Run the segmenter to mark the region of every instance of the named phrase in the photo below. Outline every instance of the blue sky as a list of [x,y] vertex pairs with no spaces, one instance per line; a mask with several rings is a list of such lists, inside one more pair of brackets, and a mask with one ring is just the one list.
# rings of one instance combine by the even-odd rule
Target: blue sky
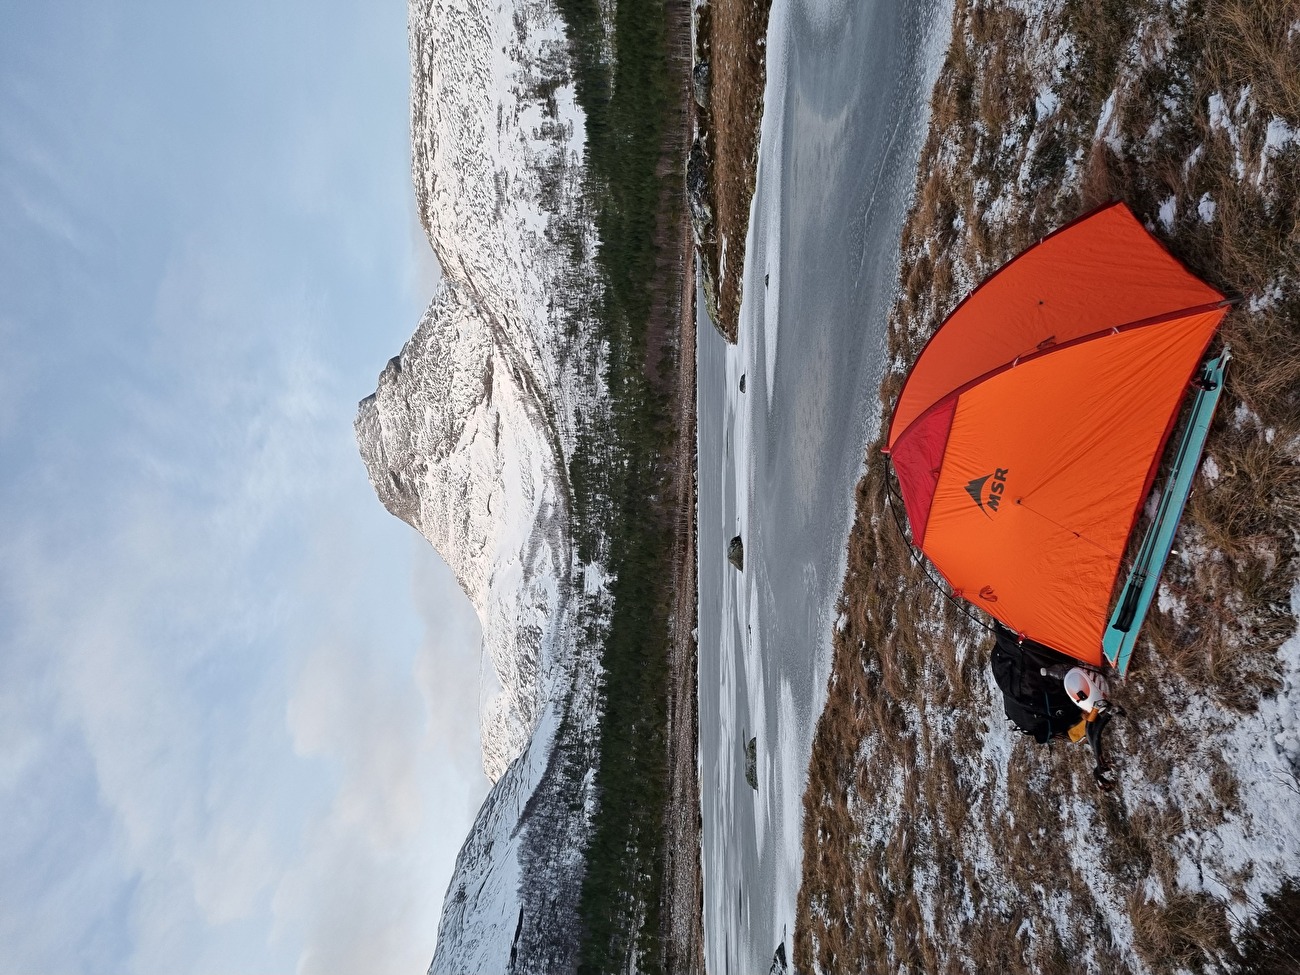
[[477,756],[478,632],[471,608],[425,541],[379,506],[351,437],[355,407],[411,332],[437,284],[437,269],[414,214],[409,169],[406,5],[342,0],[188,4],[103,2],[0,3],[0,938],[0,972],[413,972],[427,967],[453,857],[487,788]]

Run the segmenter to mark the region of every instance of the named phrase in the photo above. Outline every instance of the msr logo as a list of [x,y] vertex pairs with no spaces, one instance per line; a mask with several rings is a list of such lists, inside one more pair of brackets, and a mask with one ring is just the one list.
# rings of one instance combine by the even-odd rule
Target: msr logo
[[1006,480],[1010,469],[997,468],[993,474],[974,479],[968,483],[965,490],[985,514],[990,517],[997,511],[1006,487]]

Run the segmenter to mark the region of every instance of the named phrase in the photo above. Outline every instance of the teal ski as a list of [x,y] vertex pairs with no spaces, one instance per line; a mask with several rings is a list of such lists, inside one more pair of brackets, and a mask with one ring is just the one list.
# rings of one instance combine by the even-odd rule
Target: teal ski
[[1171,551],[1176,528],[1182,516],[1202,454],[1215,408],[1222,392],[1225,367],[1231,355],[1226,347],[1221,354],[1203,364],[1192,406],[1192,412],[1182,436],[1169,479],[1162,494],[1155,517],[1144,538],[1103,637],[1103,653],[1121,676],[1125,674],[1137,637],[1155,594],[1160,575]]

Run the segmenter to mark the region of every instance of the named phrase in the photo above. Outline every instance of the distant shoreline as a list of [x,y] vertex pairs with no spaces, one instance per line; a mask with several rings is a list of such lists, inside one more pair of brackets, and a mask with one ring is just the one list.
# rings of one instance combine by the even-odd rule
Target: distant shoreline
[[666,972],[702,975],[705,971],[703,916],[702,819],[698,770],[699,742],[697,524],[697,406],[696,345],[697,301],[696,254],[709,318],[729,342],[736,343],[750,205],[755,191],[759,139],[766,84],[766,31],[771,0],[717,0],[693,9],[694,65],[709,61],[711,78],[702,94],[694,71],[686,90],[688,138],[692,130],[708,164],[705,197],[714,221],[703,239],[689,221],[683,221],[682,251],[687,268],[682,280],[679,370],[674,394],[678,436],[671,462],[677,487],[672,592],[669,710],[670,794],[665,872],[665,924]]
[[[696,493],[696,314],[694,261],[689,261],[682,286],[681,358],[675,394],[678,435],[671,462],[676,486],[676,512],[674,520],[672,607],[670,612],[669,701],[669,798],[665,874],[665,933],[666,971],[670,973],[704,973],[702,846],[702,824],[698,770],[699,729],[698,684],[698,611]],[[684,252],[690,255],[689,227],[684,229]]]
[[746,246],[752,200],[755,193],[759,143],[766,88],[767,27],[772,0],[713,0],[696,8],[695,64],[707,82],[697,77],[695,84],[699,103],[696,147],[704,168],[705,198],[713,220],[697,237],[709,316],[729,343],[737,342]]

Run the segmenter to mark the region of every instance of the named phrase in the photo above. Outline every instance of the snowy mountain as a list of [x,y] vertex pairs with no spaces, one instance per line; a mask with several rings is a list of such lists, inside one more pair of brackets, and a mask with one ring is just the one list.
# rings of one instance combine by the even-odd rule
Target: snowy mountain
[[495,783],[459,856],[447,895],[431,972],[565,970],[575,942],[568,939],[582,877],[580,853],[591,806],[590,743],[595,725],[597,662],[581,641],[584,623],[605,603],[600,567],[579,565],[571,531],[567,467],[580,417],[600,408],[599,353],[572,296],[592,293],[594,240],[580,201],[584,123],[576,105],[561,17],[547,0],[494,3],[483,0],[413,0],[410,9],[413,169],[418,211],[444,272],[444,283],[404,348],[381,372],[376,392],[361,402],[355,425],[360,450],[381,503],[428,538],[453,571],[481,618],[484,654],[498,685],[482,699],[483,769]]
[[568,536],[564,465],[584,382],[566,363],[574,361],[555,295],[575,272],[557,255],[553,240],[576,205],[584,129],[567,74],[567,56],[558,15],[550,5],[525,0],[513,8],[478,2],[436,2],[411,5],[413,177],[420,214],[446,278],[410,342],[382,373],[376,393],[362,403],[356,425],[362,453],[378,495],[388,509],[424,534],[453,569],[483,621],[485,649],[502,689],[483,703],[484,768],[494,781],[523,749],[545,696],[545,672],[554,665],[573,558]]
[[555,664],[571,570],[563,482],[541,404],[497,350],[483,316],[462,289],[450,284],[438,295],[400,356],[388,362],[375,394],[361,403],[355,429],[374,487],[387,508],[426,536],[455,573],[482,621],[485,652],[499,683],[500,691],[483,701],[482,730],[485,772],[495,781],[522,749],[537,722],[545,693],[543,673]]

